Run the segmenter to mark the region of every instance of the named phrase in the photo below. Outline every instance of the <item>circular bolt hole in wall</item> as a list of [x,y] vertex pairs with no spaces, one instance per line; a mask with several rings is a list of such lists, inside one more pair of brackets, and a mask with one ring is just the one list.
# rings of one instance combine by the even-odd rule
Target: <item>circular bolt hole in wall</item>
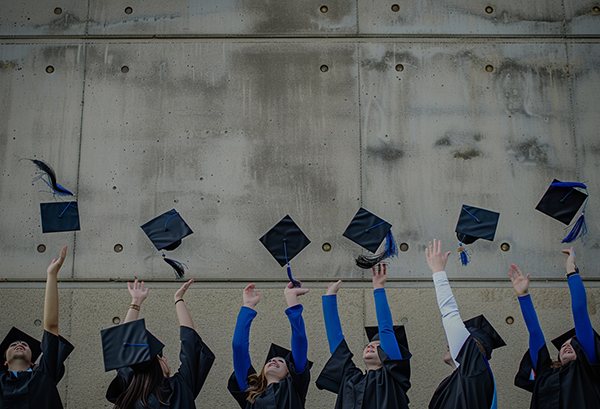
[[396,71],[401,72],[405,69],[404,68],[402,64],[397,64],[395,67]]
[[132,14],[133,11],[132,7],[126,7],[125,9],[125,13],[128,14]]
[[54,10],[54,14],[58,15],[62,14],[62,8],[58,7],[57,6]]
[[114,247],[114,251],[118,253],[122,252],[123,250],[123,246],[120,244],[116,244]]
[[320,11],[323,13],[327,13],[328,11],[328,7],[324,5],[320,7]]
[[326,65],[321,65],[320,70],[323,72],[327,72],[329,69],[330,68]]
[[129,72],[129,68],[128,66],[124,66],[121,68],[121,72],[123,73],[127,73]]
[[398,12],[400,8],[398,4],[394,4],[391,6],[391,10],[394,12]]
[[593,7],[592,12],[595,14],[600,14],[600,7],[596,6],[597,7]]
[[510,250],[510,245],[507,243],[505,242],[501,244],[501,250],[505,252]]
[[37,251],[40,253],[42,253],[46,251],[46,246],[43,244],[41,244],[37,246]]
[[409,247],[407,243],[401,243],[399,247],[400,249],[400,251],[404,252],[408,251]]
[[113,324],[117,325],[120,324],[121,320],[120,321],[120,317],[114,317],[112,320]]
[[488,72],[492,72],[494,71],[494,67],[491,65],[486,65],[485,70]]
[[40,319],[36,319],[34,322],[34,325],[37,326],[41,326],[42,322]]
[[510,325],[514,323],[514,318],[512,316],[508,316],[506,319],[506,323]]
[[326,252],[329,252],[331,250],[332,246],[331,247],[330,243],[324,243],[322,246],[322,250]]
[[54,72],[54,67],[52,66],[47,66],[45,70],[46,72],[50,74]]
[[494,10],[493,9],[491,6],[487,6],[489,7],[485,7],[487,8],[485,9],[486,13],[490,14],[493,13]]

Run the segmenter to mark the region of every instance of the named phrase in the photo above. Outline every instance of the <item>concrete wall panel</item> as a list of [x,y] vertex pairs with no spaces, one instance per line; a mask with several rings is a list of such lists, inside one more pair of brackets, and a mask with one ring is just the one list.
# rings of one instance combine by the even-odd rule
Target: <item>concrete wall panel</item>
[[[315,0],[295,1],[291,0],[279,1],[258,0],[247,2],[229,0],[187,1],[176,0],[165,2],[151,2],[136,0],[125,3],[115,0],[108,1],[91,1],[90,6],[90,20],[89,33],[107,35],[146,35],[151,34],[174,35],[306,35],[341,34],[355,34],[357,30],[356,15],[356,2],[348,0],[333,0],[325,2]],[[131,12],[127,15],[126,8],[131,8]],[[326,9],[321,8],[326,4]]]
[[430,0],[415,2],[380,0],[359,1],[359,33],[384,35],[393,34],[446,35],[554,35],[562,33],[564,16],[561,0],[555,0],[540,2],[525,2],[514,0],[498,0],[487,2],[472,0],[456,0],[444,1]]
[[[40,180],[33,183],[37,170],[34,164],[23,158],[34,158],[44,160],[54,168],[60,184],[76,194],[78,181],[79,139],[81,116],[81,101],[83,82],[83,47],[78,45],[24,44],[5,44],[0,47],[0,106],[2,114],[0,118],[0,176],[0,200],[4,204],[0,209],[0,238],[4,252],[0,262],[3,278],[20,279],[45,278],[46,261],[49,253],[58,255],[61,245],[73,243],[73,233],[58,233],[42,235],[39,203],[65,200],[53,195],[47,185]],[[39,244],[45,245],[49,252],[39,254],[36,249]],[[47,67],[52,67],[53,72],[47,73]]]
[[564,1],[567,29],[567,33],[574,35],[596,35],[600,34],[600,5],[596,2],[589,0]]
[[3,0],[0,4],[0,35],[4,36],[41,35],[84,35],[87,23],[88,2],[76,0],[64,0],[60,2],[53,2],[32,0],[12,1]]
[[[508,261],[530,263],[534,252],[535,267],[544,271],[543,277],[559,277],[562,273],[559,242],[565,234],[563,225],[533,209],[554,177],[563,180],[577,180],[576,144],[573,137],[565,47],[557,44],[481,44],[477,45],[425,44],[361,44],[361,98],[363,137],[364,198],[366,206],[391,221],[398,242],[407,242],[410,249],[391,262],[392,276],[407,278],[428,276],[422,245],[434,237],[444,239],[446,249],[452,250],[451,263],[459,264],[454,231],[462,203],[486,208],[502,213],[494,242],[480,240],[471,246],[472,263],[458,272],[458,276],[468,278],[505,278]],[[504,241],[512,247],[509,252],[501,251],[500,246]],[[488,64],[494,68],[490,73],[485,69]]]
[[[351,255],[343,251],[324,252],[320,246],[328,241],[335,249],[344,242],[340,234],[356,210],[359,193],[359,155],[356,63],[354,45],[208,43],[112,45],[90,46],[86,84],[81,178],[82,206],[93,209],[93,218],[86,221],[88,227],[78,235],[77,278],[129,276],[132,269],[145,278],[171,278],[171,273],[139,226],[162,212],[176,208],[195,231],[172,256],[189,265],[193,276],[211,279],[284,278],[285,274],[257,240],[288,212],[314,243],[292,261],[298,277],[320,277],[324,270],[339,275],[351,262]],[[99,258],[109,265],[100,273],[94,266]],[[112,248],[120,243],[125,251],[115,255]],[[130,68],[126,74],[120,69],[124,64]],[[321,72],[324,63],[330,70]]]

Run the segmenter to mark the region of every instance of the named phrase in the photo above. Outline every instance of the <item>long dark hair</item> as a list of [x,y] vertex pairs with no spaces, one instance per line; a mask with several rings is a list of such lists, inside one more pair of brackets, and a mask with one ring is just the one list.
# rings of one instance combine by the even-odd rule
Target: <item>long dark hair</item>
[[148,398],[153,393],[162,405],[169,405],[161,400],[161,388],[164,377],[161,366],[156,356],[145,369],[141,371],[135,371],[127,388],[117,399],[114,409],[133,409],[137,401],[140,400],[144,407],[149,407]]
[[259,376],[255,374],[248,376],[248,382],[249,386],[246,391],[249,392],[247,399],[250,403],[254,403],[255,399],[266,390],[268,386],[268,382],[266,378],[264,367]]

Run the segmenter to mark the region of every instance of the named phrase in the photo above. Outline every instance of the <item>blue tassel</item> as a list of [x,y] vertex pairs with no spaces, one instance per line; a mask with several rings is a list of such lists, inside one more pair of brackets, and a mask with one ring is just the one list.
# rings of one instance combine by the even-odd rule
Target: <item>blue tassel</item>
[[172,259],[166,257],[166,256],[163,251],[162,256],[164,260],[164,261],[172,267],[174,272],[177,279],[181,279],[184,278],[185,270],[188,267],[185,264]]
[[398,253],[398,247],[394,237],[392,234],[391,229],[390,229],[386,236],[386,246],[384,254],[384,258],[394,257],[399,254]]
[[587,233],[587,227],[585,219],[585,210],[583,210],[581,215],[573,226],[572,230],[569,233],[562,241],[562,243],[570,243],[575,240],[580,236],[583,242],[583,238]]
[[74,196],[72,192],[60,185],[57,181],[56,174],[53,169],[49,165],[44,162],[40,160],[32,159],[27,159],[35,164],[39,171],[42,172],[38,177],[34,178],[34,182],[39,179],[43,180],[50,188],[54,194],[61,196]]
[[463,266],[467,266],[470,261],[470,256],[468,255],[466,250],[462,243],[460,243],[460,247],[458,249],[460,256],[461,262]]

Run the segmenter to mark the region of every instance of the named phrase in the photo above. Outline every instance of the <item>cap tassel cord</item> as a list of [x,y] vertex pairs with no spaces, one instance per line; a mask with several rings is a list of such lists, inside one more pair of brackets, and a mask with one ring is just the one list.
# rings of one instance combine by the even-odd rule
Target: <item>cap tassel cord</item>
[[458,249],[460,256],[461,262],[463,266],[467,266],[470,261],[470,258],[462,242],[461,241],[460,246]]
[[68,202],[67,206],[64,209],[58,217],[58,218],[62,218],[63,215],[69,206],[72,206],[70,205],[74,202]]
[[178,214],[179,213],[174,213],[176,214],[171,215],[165,222],[164,230],[166,231],[168,230],[167,225],[170,219]]
[[167,258],[164,252],[162,252],[162,256],[164,261],[169,265],[171,266],[174,272],[177,279],[181,279],[184,278],[185,272],[185,268],[188,268],[185,264],[169,258]]
[[149,346],[149,344],[141,344],[133,343],[123,342],[123,345],[126,346]]
[[369,269],[373,267],[382,261],[387,258],[394,257],[398,254],[398,247],[394,237],[390,229],[385,239],[386,240],[385,249],[384,251],[373,256],[365,255],[359,255],[355,260],[357,266],[363,269]]
[[580,237],[583,242],[583,238],[587,233],[587,225],[585,219],[585,207],[587,203],[587,198],[584,203],[581,215],[573,226],[571,230],[567,236],[563,239],[561,243],[570,243]]
[[290,281],[293,285],[295,287],[300,287],[300,286],[299,282],[293,279],[290,264],[287,255],[287,245],[285,241],[284,242],[284,253],[287,265],[287,274]]
[[57,181],[56,175],[53,169],[49,165],[44,162],[40,160],[32,159],[27,159],[36,165],[36,167],[43,173],[33,179],[33,183],[34,182],[40,179],[46,183],[50,188],[54,194],[61,196],[75,196],[72,192],[60,185]]

